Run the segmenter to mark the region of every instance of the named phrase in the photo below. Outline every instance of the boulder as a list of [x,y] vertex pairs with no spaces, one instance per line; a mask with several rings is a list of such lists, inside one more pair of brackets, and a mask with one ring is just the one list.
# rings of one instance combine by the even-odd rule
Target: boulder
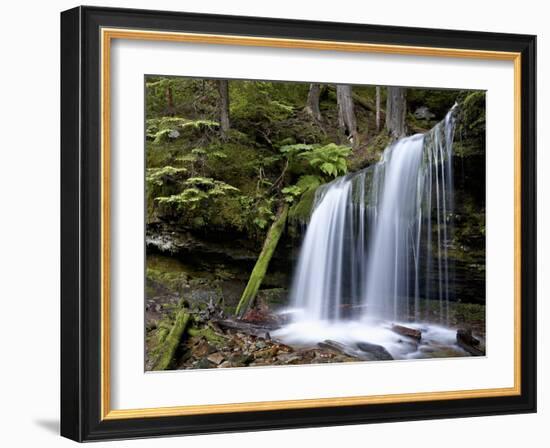
[[383,346],[366,342],[360,342],[356,344],[360,350],[373,355],[376,360],[391,360],[395,359],[392,356]]

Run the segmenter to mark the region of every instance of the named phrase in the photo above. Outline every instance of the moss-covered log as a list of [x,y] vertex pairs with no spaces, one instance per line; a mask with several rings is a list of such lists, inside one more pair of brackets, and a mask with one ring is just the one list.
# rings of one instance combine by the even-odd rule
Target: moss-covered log
[[165,370],[169,368],[172,362],[178,346],[183,335],[190,318],[190,314],[186,308],[182,308],[177,312],[174,324],[168,334],[165,338],[163,344],[159,347],[157,359],[154,365],[154,370]]
[[288,214],[288,204],[284,204],[280,209],[275,220],[272,225],[267,235],[261,252],[258,258],[235,312],[239,316],[243,316],[250,307],[257,293],[266,273],[269,263],[276,248],[282,233],[284,229]]
[[210,327],[197,328],[195,327],[190,327],[186,330],[189,336],[196,337],[204,337],[208,341],[214,344],[223,344],[227,342],[227,338],[217,333]]

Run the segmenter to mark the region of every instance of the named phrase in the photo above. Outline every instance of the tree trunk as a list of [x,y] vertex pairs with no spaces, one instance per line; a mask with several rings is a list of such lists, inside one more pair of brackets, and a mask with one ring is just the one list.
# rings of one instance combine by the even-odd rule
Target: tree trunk
[[391,137],[397,139],[405,136],[406,132],[405,118],[406,116],[406,89],[401,87],[388,87],[387,90],[386,115],[386,127]]
[[220,110],[220,126],[221,132],[224,137],[230,128],[229,103],[229,93],[228,80],[218,80],[218,88],[220,99],[220,104],[219,102]]
[[177,312],[174,324],[168,335],[167,335],[160,348],[158,356],[154,365],[154,370],[166,370],[171,366],[175,353],[190,318],[190,315],[187,309],[182,308]]
[[251,274],[247,285],[242,295],[235,312],[237,316],[242,317],[251,306],[260,287],[266,273],[270,261],[279,241],[285,225],[289,209],[288,204],[284,204],[280,209],[276,218],[267,234],[263,247]]
[[341,134],[345,135],[351,144],[354,149],[359,145],[356,120],[352,95],[352,87],[349,85],[337,85],[338,120],[339,127]]
[[308,114],[315,120],[318,122],[320,122],[322,118],[319,104],[321,89],[321,85],[312,83],[310,86],[305,109]]
[[380,104],[381,98],[380,100],[381,89],[378,85],[376,88],[376,129],[377,133],[380,132]]
[[169,82],[167,82],[166,85],[165,93],[166,103],[166,114],[169,116],[174,116],[175,114],[175,108],[173,98],[173,94],[171,86]]

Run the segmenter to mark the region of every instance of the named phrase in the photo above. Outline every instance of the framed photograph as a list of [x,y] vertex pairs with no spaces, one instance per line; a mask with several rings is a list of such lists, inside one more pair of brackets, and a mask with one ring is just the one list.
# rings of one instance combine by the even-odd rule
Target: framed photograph
[[62,321],[61,434],[78,441],[536,412],[536,347],[535,36],[87,7],[80,7],[61,13],[61,149]]

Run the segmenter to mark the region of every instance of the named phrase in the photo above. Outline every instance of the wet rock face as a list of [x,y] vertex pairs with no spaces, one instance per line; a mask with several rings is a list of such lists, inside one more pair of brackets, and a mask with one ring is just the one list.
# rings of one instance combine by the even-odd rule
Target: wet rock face
[[210,256],[212,260],[222,261],[245,262],[254,262],[257,256],[256,252],[249,241],[244,240],[240,240],[233,235],[229,235],[225,239],[211,240],[199,236],[189,231],[181,230],[176,231],[169,227],[162,224],[156,224],[147,226],[146,239],[146,244],[149,249],[155,249],[159,252],[184,257],[191,254],[200,255],[204,257]]
[[416,119],[423,120],[431,120],[436,117],[435,116],[429,109],[429,108],[425,106],[420,106],[422,107],[419,107],[414,111],[414,115]]

